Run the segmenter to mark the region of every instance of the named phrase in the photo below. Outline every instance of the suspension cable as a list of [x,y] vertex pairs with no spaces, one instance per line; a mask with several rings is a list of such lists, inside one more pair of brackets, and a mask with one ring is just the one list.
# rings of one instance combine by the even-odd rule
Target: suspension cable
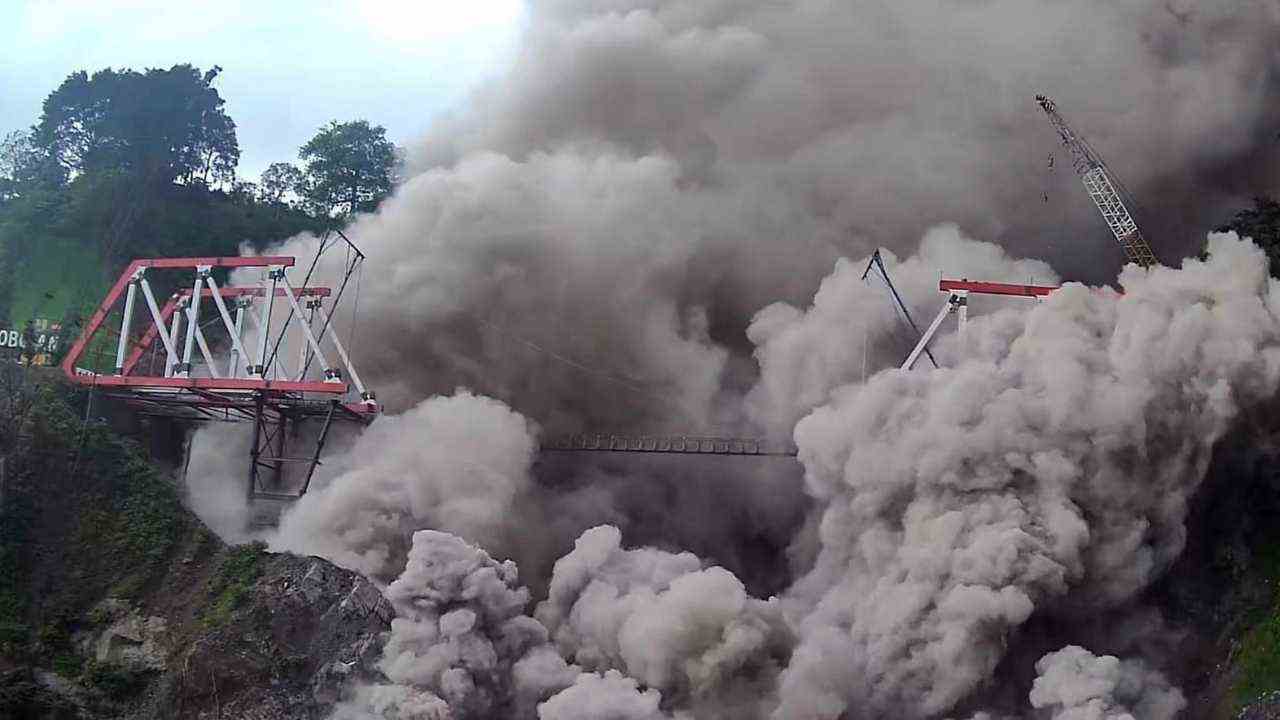
[[357,268],[357,280],[354,300],[353,301],[352,324],[349,339],[349,345],[354,349],[359,347],[357,344],[359,323],[358,322],[358,306],[361,295],[362,279],[364,265],[362,261]]
[[[290,304],[289,313],[278,335],[271,354],[263,368],[263,376],[265,377],[266,372],[274,363],[283,340],[294,314],[292,304]],[[313,259],[301,287],[307,287],[322,255],[327,251],[326,245],[331,234],[327,229],[321,239],[320,247]],[[271,318],[264,318],[265,322],[269,324]]]

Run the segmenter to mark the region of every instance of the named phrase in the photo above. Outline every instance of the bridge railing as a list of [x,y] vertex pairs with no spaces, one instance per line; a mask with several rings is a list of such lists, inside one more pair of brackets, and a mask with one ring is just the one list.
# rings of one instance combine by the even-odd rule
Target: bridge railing
[[679,434],[675,435],[634,435],[614,433],[584,433],[546,439],[541,446],[542,451],[589,452],[616,452],[724,455],[764,455],[793,456],[797,454],[794,449],[771,446],[767,441],[757,438],[735,438]]

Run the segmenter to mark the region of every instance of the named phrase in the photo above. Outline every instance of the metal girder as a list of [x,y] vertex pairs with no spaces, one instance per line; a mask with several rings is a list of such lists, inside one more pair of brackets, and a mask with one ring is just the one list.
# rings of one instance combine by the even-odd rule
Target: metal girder
[[981,281],[971,281],[966,278],[961,280],[941,279],[939,283],[939,291],[947,294],[947,300],[900,368],[904,370],[912,369],[922,352],[927,352],[928,345],[936,334],[947,315],[955,312],[958,316],[960,332],[962,336],[967,326],[968,302],[968,295],[972,293],[990,295],[1033,298],[1037,299],[1047,296],[1059,288],[1055,286],[1026,285]]
[[540,449],[544,452],[620,452],[643,453],[719,455],[796,456],[796,450],[772,448],[763,440],[756,438],[733,438],[687,435],[629,435],[613,433],[588,433],[554,438],[544,442]]
[[[304,299],[313,316],[324,316],[326,330],[331,318],[320,309],[323,301],[334,294],[328,287],[292,287],[286,273],[296,262],[291,256],[233,258],[170,258],[133,260],[90,319],[62,363],[63,371],[71,381],[90,386],[152,414],[194,421],[250,420],[253,424],[248,495],[259,495],[263,470],[274,473],[274,487],[266,491],[274,497],[295,497],[281,492],[289,480],[284,468],[293,464],[307,465],[304,491],[320,461],[324,445],[334,421],[369,423],[380,411],[335,332],[315,334],[302,316],[300,301]],[[305,351],[302,358],[317,357],[323,366],[323,377],[309,377],[304,370],[296,376],[281,377],[277,358],[267,359],[269,340],[278,348],[287,336]],[[108,317],[120,317],[118,338],[111,340],[115,361],[111,372],[85,371],[77,366],[95,336],[112,334],[117,323],[106,329]],[[266,287],[221,286],[211,273],[216,268],[255,268],[267,269],[269,280]],[[150,271],[193,271],[182,290],[170,296],[162,309],[147,279]],[[288,451],[298,425],[312,419],[324,419],[317,443],[292,458]],[[272,310],[278,297],[287,302],[291,319],[273,333]],[[164,371],[140,366],[143,356],[163,344],[165,357]],[[257,326],[257,348],[248,348],[246,317]],[[350,389],[346,377],[353,378],[361,396],[354,402],[343,401]],[[329,365],[323,344],[328,339],[341,363]],[[134,318],[140,295],[146,310]],[[257,301],[263,305],[261,314],[252,306]]]
[[1032,297],[1043,297],[1058,289],[1058,286],[1020,285],[1005,283],[941,279],[939,283],[939,292],[946,292],[962,290],[972,293],[1009,296]]
[[[125,270],[65,358],[61,368],[70,380],[83,384],[127,388],[175,388],[247,391],[323,393],[330,395],[344,395],[350,388],[341,376],[359,377],[336,335],[329,338],[337,349],[345,373],[326,365],[324,378],[311,381],[303,377],[275,379],[265,376],[264,357],[271,315],[262,317],[257,362],[247,377],[239,377],[238,363],[250,353],[243,343],[243,315],[238,307],[235,319],[223,299],[230,297],[251,299],[265,296],[269,308],[276,296],[285,297],[292,308],[298,308],[298,298],[305,297],[316,301],[331,294],[330,288],[293,287],[288,284],[286,269],[294,265],[294,258],[285,256],[236,258],[167,258],[134,260]],[[86,348],[127,290],[114,374],[83,374],[75,369]],[[172,296],[161,310],[145,276],[150,268],[185,269],[195,270],[190,288]],[[271,277],[271,288],[219,286],[209,274],[215,268],[268,267]],[[217,371],[210,339],[203,330],[200,299],[209,298],[217,312],[214,322],[220,326],[218,337],[228,339],[232,352],[226,377]],[[166,365],[164,376],[137,373],[139,361],[158,339],[165,345]],[[151,321],[139,341],[131,343],[134,298],[141,290]],[[323,360],[321,341],[300,321],[294,329],[301,329],[306,346]],[[377,408],[361,382],[362,415]],[[197,346],[204,361],[202,375],[193,374],[193,356]],[[185,325],[185,344],[177,345]]]
[[80,384],[104,387],[159,388],[207,389],[226,390],[256,390],[286,392],[311,392],[333,394],[345,394],[349,387],[344,383],[310,381],[268,380],[241,378],[187,377],[138,377],[109,375],[83,376],[78,376],[89,380],[78,380]]
[[900,369],[909,370],[913,368],[920,355],[927,349],[929,343],[937,332],[946,316],[951,313],[960,312],[960,327],[963,332],[967,314],[967,291],[962,290],[948,292],[948,298],[929,326],[902,365]]

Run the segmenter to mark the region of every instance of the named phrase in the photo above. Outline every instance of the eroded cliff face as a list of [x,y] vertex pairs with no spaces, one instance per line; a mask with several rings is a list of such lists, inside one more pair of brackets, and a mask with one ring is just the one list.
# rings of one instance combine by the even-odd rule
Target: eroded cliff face
[[280,719],[321,717],[338,698],[341,687],[349,678],[367,676],[381,652],[382,634],[389,629],[394,612],[379,590],[364,578],[318,558],[263,554],[260,558],[261,574],[247,589],[235,608],[221,616],[217,599],[194,630],[169,652],[163,671],[134,713],[135,717],[160,717],[167,713],[186,718],[245,717]]
[[348,681],[370,675],[395,611],[369,579],[319,558],[266,553],[261,545],[227,546],[186,510],[171,473],[143,448],[157,436],[176,437],[171,427],[151,427],[136,418],[97,420],[112,413],[99,396],[86,414],[83,397],[54,379],[32,376],[19,388],[33,399],[22,437],[5,454],[3,491],[0,495],[0,718],[227,718],[295,719],[324,717]]
[[265,553],[257,546],[221,547],[207,538],[184,548],[192,552],[175,557],[170,573],[153,590],[128,599],[109,595],[78,618],[67,622],[70,640],[40,642],[0,668],[0,716],[47,718],[258,718],[276,720],[324,717],[349,680],[371,677],[394,612],[377,587],[361,576],[319,558]]
[[[396,611],[373,581],[319,558],[265,552],[261,545],[227,546],[185,509],[173,482],[119,432],[99,426],[81,435],[82,410],[54,397],[39,424],[7,458],[4,492],[0,500],[0,718],[261,718],[265,720],[329,717],[336,707],[360,702],[359,688],[386,688],[397,680],[380,672]],[[1167,577],[1096,627],[1098,652],[1122,653],[1131,640],[1160,644],[1149,654],[1169,660],[1162,667],[1187,692],[1186,718],[1275,718],[1276,696],[1256,693],[1280,660],[1274,628],[1280,628],[1280,481],[1280,412],[1273,402],[1242,416],[1215,446],[1207,477],[1189,509],[1186,546]],[[1068,635],[1051,620],[1029,623],[1010,649],[1009,666],[1064,643]],[[997,673],[1012,689],[1031,681],[1000,669]],[[1159,623],[1156,632],[1130,632]]]

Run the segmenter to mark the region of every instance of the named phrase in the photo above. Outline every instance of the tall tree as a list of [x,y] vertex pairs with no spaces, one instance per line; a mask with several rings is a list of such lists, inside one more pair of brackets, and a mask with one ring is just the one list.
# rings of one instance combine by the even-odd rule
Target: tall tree
[[0,140],[0,204],[19,195],[20,177],[31,153],[31,144],[29,134],[22,131],[13,131]]
[[258,186],[258,197],[264,202],[272,204],[280,204],[285,203],[285,198],[290,194],[299,194],[303,186],[303,174],[297,167],[290,163],[278,162],[270,165],[262,173]]
[[123,173],[148,185],[200,182],[207,184],[231,183],[239,156],[234,123],[224,112],[224,101],[212,85],[221,69],[217,67],[203,73],[191,65],[183,64],[167,69],[150,69],[143,71],[104,69],[89,76],[84,70],[71,74],[46,100],[33,139],[71,177],[86,173]]
[[31,131],[13,131],[0,138],[0,204],[18,197],[37,189],[46,189],[60,185],[64,179],[55,164],[49,163],[39,147],[34,144]]
[[313,212],[326,216],[344,216],[373,210],[391,191],[396,161],[395,146],[386,138],[385,127],[371,125],[366,119],[343,123],[331,122],[301,148],[299,156],[304,163],[302,194]]

